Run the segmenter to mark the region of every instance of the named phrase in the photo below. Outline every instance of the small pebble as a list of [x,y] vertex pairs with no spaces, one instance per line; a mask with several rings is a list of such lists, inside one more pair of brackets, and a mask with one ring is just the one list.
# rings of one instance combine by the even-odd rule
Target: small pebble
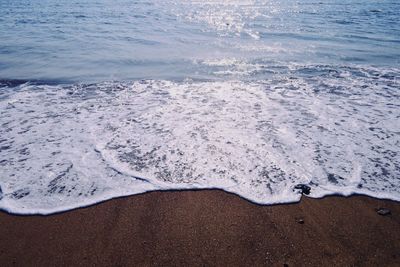
[[390,213],[392,212],[388,209],[384,208],[379,208],[377,211],[378,214],[384,216],[392,214]]
[[304,220],[302,219],[297,219],[296,222],[300,224],[304,224]]
[[302,194],[304,194],[309,195],[311,190],[311,187],[307,185],[303,184],[298,184],[293,188],[298,189],[300,189]]

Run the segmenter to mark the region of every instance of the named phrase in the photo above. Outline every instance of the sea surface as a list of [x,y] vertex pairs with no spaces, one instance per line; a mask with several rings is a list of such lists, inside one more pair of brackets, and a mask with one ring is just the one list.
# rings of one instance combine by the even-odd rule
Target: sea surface
[[156,190],[216,188],[235,193],[256,203],[267,204],[296,202],[302,195],[295,185],[304,184],[311,188],[310,196],[317,198],[333,194],[345,195],[360,194],[400,201],[400,2],[396,0],[297,0],[241,0],[192,1],[188,0],[70,0],[0,0],[0,209],[19,214],[49,214],[89,205],[112,198]]

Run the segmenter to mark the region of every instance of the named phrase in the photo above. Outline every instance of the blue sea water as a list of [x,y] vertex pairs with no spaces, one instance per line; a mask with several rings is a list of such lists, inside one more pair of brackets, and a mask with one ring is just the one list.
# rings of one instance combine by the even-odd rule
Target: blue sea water
[[[234,58],[247,64],[259,64],[267,69],[259,70],[253,78],[262,79],[271,65],[296,63],[331,64],[345,65],[354,64],[365,64],[377,66],[398,66],[400,58],[400,3],[396,1],[343,1],[335,0],[315,1],[311,0],[291,1],[231,1],[227,0],[201,1],[178,0],[174,1],[86,0],[58,1],[54,0],[9,0],[0,0],[0,77],[4,79],[47,80],[62,80],[75,82],[141,79],[219,79],[216,69],[229,72],[229,66],[210,66],[204,62]],[[247,74],[248,68],[231,74]]]
[[301,195],[293,188],[300,183],[310,185],[312,198],[333,194],[349,195],[355,193],[400,200],[400,7],[399,1],[311,0],[288,1],[244,0],[193,1],[189,0],[139,1],[117,0],[0,0],[0,208],[16,213],[39,213],[46,214],[92,204],[110,198],[153,190],[204,188],[220,188],[259,203],[270,204],[298,201]]

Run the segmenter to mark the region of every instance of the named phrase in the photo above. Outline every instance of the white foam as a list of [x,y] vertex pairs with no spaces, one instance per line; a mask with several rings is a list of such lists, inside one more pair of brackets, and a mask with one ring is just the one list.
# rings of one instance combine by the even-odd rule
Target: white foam
[[220,76],[233,76],[237,77],[244,76],[248,76],[256,74],[256,73],[264,70],[264,66],[258,63],[252,63],[247,61],[234,58],[223,58],[219,59],[213,59],[198,61],[196,63],[207,66],[216,68],[213,74]]
[[[25,214],[34,213],[46,214],[84,206],[115,197],[155,190],[203,188],[220,188],[240,195],[257,203],[269,204],[299,201],[300,193],[293,189],[296,184],[303,183],[310,185],[312,198],[332,194],[348,195],[355,193],[400,200],[399,178],[400,174],[400,122],[398,70],[320,66],[291,66],[292,72],[265,81],[251,82],[235,81],[203,82],[140,81],[125,83],[114,82],[88,85],[49,86],[25,84],[17,88],[4,88],[0,90],[0,183],[1,191],[0,208],[15,213]],[[311,68],[314,75],[307,75]]]

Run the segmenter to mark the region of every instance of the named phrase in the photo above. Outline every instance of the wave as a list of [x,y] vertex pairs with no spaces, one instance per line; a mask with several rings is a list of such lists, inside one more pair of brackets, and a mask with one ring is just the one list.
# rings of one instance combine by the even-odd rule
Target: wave
[[[298,201],[302,194],[294,187],[298,184],[306,184],[311,187],[310,197],[320,197],[332,194],[350,195],[355,193],[396,200],[400,200],[399,178],[400,174],[400,95],[399,70],[368,67],[352,67],[321,65],[292,65],[284,75],[278,72],[269,79],[254,81],[186,81],[144,80],[121,82],[116,81],[88,84],[51,84],[14,81],[0,82],[0,209],[19,214],[47,214],[90,205],[107,199],[155,190],[220,188],[261,204],[285,203]],[[212,66],[236,65],[236,61],[223,60],[203,63]]]

